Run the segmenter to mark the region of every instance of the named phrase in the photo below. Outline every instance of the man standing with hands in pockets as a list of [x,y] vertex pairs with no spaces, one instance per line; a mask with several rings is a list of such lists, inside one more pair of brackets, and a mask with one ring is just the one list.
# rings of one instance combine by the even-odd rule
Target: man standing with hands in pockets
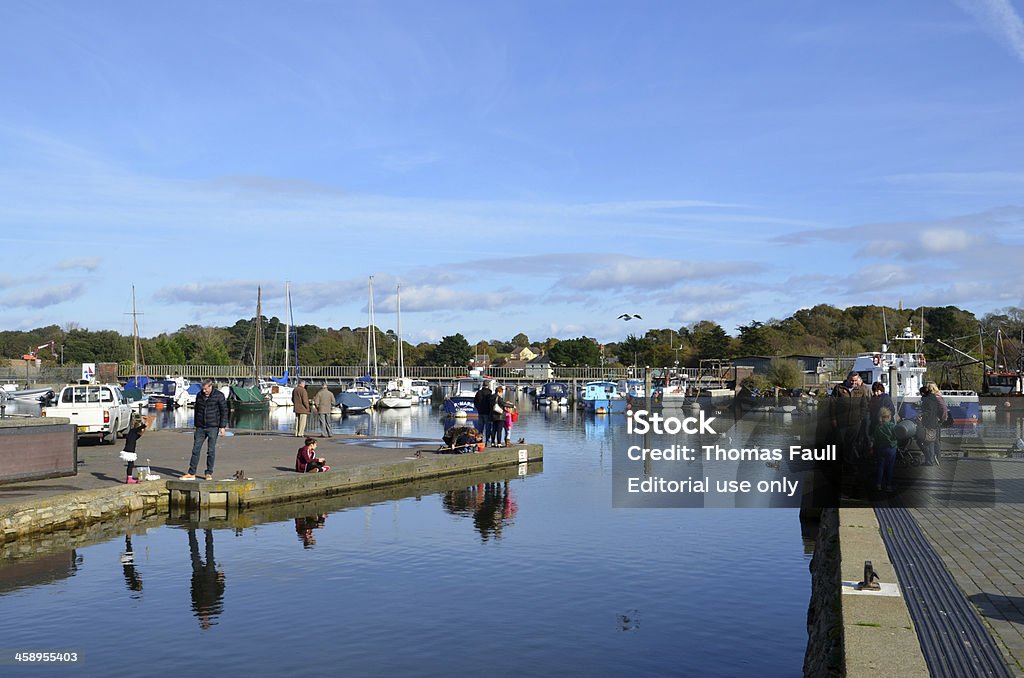
[[215,460],[215,451],[218,436],[224,436],[228,423],[228,408],[225,396],[214,388],[213,380],[205,379],[200,392],[196,398],[194,420],[194,442],[188,472],[180,477],[184,480],[194,480],[204,439],[207,444],[207,459],[205,479],[212,480]]
[[332,409],[335,403],[335,397],[325,384],[317,392],[313,400],[313,405],[317,411],[321,430],[321,437],[332,437],[332,433],[330,425],[330,420]]
[[310,412],[310,403],[307,391],[305,387],[305,381],[300,379],[294,388],[292,394],[293,410],[296,416],[296,422],[295,437],[304,437],[306,426],[308,416]]

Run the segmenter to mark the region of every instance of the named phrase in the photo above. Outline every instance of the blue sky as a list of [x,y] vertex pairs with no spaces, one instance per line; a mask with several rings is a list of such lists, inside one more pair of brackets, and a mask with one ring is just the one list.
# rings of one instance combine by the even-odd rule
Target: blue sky
[[[470,339],[591,335],[609,342],[646,329],[716,319],[732,334],[738,324],[780,317],[814,304],[958,305],[979,313],[1024,303],[1024,4],[1019,0],[922,0],[848,3],[682,2],[68,2],[8,3],[0,25],[0,248],[0,329],[26,329],[54,323],[131,332],[131,284],[137,289],[141,331],[147,337],[191,323],[223,325],[253,314],[259,284],[267,315],[284,315],[284,281],[291,281],[295,321],[335,327],[365,325],[367,276],[375,275],[377,324],[393,328],[394,285],[402,282],[403,333],[414,342],[461,331]],[[644,316],[626,325],[616,317],[624,311]]]

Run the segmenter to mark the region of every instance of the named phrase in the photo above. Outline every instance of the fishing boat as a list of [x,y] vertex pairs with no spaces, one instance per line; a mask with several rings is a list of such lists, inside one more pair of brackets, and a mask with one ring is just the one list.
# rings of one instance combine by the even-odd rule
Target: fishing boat
[[548,382],[541,385],[537,390],[535,394],[536,404],[541,407],[546,407],[550,406],[563,407],[568,405],[569,385],[564,382]]
[[378,404],[383,408],[397,409],[411,407],[415,398],[411,390],[412,380],[404,376],[404,361],[401,328],[400,305],[400,284],[396,288],[397,343],[398,378],[388,382],[387,387]]
[[[927,361],[921,350],[923,343],[923,336],[914,332],[912,327],[906,327],[892,340],[901,344],[896,351],[890,351],[889,343],[883,343],[879,352],[861,353],[856,356],[852,369],[860,374],[866,385],[881,381],[894,402],[902,419],[916,419],[917,407],[921,401],[920,390],[926,383]],[[977,393],[971,390],[942,390],[941,394],[955,424],[974,424],[980,420],[980,402]]]
[[1024,331],[1022,331],[1021,341],[1018,345],[1018,352],[1015,369],[1007,367],[1013,365],[1003,344],[1002,330],[999,329],[993,346],[992,367],[985,366],[982,394],[996,396],[1019,396],[1024,395],[1024,355],[1020,347],[1024,346]]
[[443,403],[443,409],[448,416],[466,417],[478,415],[474,402],[476,394],[483,386],[485,380],[481,377],[474,377],[464,376],[455,378],[450,387],[449,392]]
[[261,289],[258,286],[256,314],[254,331],[255,337],[253,355],[253,375],[251,379],[244,380],[241,385],[232,385],[227,396],[229,408],[236,411],[254,412],[259,411],[269,411],[270,402],[259,388],[263,338],[262,328]]
[[642,399],[646,397],[646,391],[645,384],[643,379],[630,378],[619,380],[616,385],[617,390],[627,398]]
[[688,393],[688,377],[684,374],[671,374],[665,378],[663,383],[654,388],[654,397],[664,404],[678,405],[682,405]]
[[349,388],[337,394],[335,403],[345,412],[359,412],[373,408],[379,400],[380,395],[376,388],[377,378],[376,339],[376,330],[374,318],[373,291],[373,276],[369,276],[368,286],[367,366],[366,375],[357,378]]
[[616,388],[616,383],[609,381],[593,381],[584,385],[583,392],[580,399],[584,409],[589,412],[601,414],[625,413],[627,400]]

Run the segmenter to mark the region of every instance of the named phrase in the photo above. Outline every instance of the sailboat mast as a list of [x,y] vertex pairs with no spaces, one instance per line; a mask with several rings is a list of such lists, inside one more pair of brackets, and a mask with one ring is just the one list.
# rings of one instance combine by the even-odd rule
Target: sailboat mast
[[139,377],[138,345],[138,335],[137,314],[135,290],[134,284],[132,286],[132,295],[133,309],[132,313],[133,317],[133,365],[134,377]]
[[262,350],[261,300],[261,287],[258,288],[255,329],[256,338],[255,339],[254,362],[254,376],[258,383],[259,373],[259,368]]
[[397,331],[398,349],[397,356],[400,379],[404,378],[404,359],[402,341],[400,299],[400,283],[396,287],[396,302],[397,324]]
[[[373,383],[376,384],[378,380],[378,373],[376,351],[375,323],[374,318],[373,293],[373,276],[369,276],[369,300],[368,304],[369,328],[368,346],[370,351],[372,351],[372,357]],[[368,351],[368,361],[371,355]]]
[[289,366],[290,325],[290,317],[291,313],[290,304],[290,298],[289,283],[287,280],[285,294],[286,298],[285,321],[285,341],[284,364],[284,370],[286,375],[288,374]]

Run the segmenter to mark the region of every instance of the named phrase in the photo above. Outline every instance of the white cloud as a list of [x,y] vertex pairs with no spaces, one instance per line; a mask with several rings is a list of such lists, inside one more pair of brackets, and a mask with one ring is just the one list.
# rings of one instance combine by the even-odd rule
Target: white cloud
[[28,290],[0,296],[0,307],[32,307],[37,308],[55,305],[81,296],[85,286],[81,283],[69,283],[66,284],[41,288],[33,288]]
[[63,260],[56,265],[57,270],[67,270],[82,269],[90,272],[96,270],[99,266],[102,260],[100,257],[95,256],[91,257],[83,257]]
[[962,229],[925,229],[919,235],[919,242],[926,252],[934,254],[945,254],[967,250],[980,240],[975,236]]
[[1024,63],[1024,24],[1009,0],[956,0],[958,5],[977,19],[987,31],[993,34],[1011,50],[1020,60]]
[[[512,291],[472,292],[449,287],[425,285],[402,286],[402,310],[411,312],[444,311],[461,308],[467,311],[486,309],[501,309],[525,302],[526,296]],[[376,310],[387,313],[394,313],[396,309],[396,294],[391,294],[375,305]]]
[[675,312],[670,319],[672,322],[685,323],[711,319],[721,323],[723,318],[735,312],[740,308],[740,304],[736,303],[732,303],[722,302],[723,303],[701,304],[696,304],[679,307]]
[[599,262],[586,271],[564,277],[563,284],[576,289],[585,290],[618,290],[630,288],[637,289],[670,287],[684,281],[732,274],[740,270],[750,272],[755,266],[751,264],[741,264],[737,262],[713,262],[652,258],[628,257],[622,256],[610,261]]

